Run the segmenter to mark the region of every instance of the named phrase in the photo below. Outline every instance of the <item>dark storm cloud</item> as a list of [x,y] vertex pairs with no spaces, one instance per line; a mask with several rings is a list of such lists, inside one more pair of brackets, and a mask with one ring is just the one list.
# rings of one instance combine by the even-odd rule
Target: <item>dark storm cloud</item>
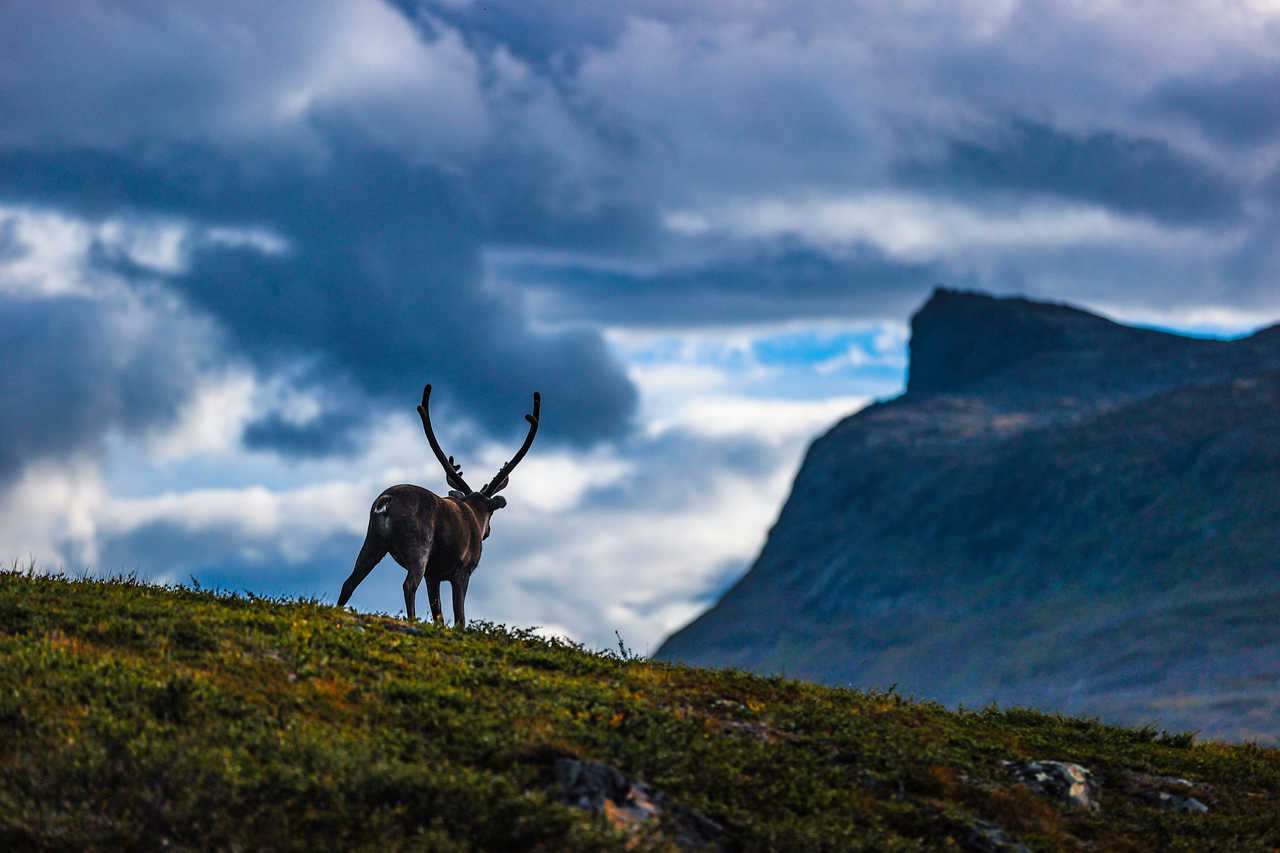
[[5,354],[0,381],[0,481],[13,477],[30,459],[69,453],[115,429],[133,429],[173,419],[190,366],[175,351],[181,343],[161,335],[147,335],[133,341],[122,341],[110,315],[97,303],[81,297],[26,299],[0,295],[0,336]]
[[[0,197],[27,202],[41,201],[85,216],[108,217],[114,213],[179,215],[214,226],[223,222],[265,224],[289,243],[286,251],[270,254],[252,246],[205,242],[192,246],[190,269],[165,278],[192,305],[216,319],[234,344],[233,352],[270,371],[305,362],[303,386],[353,388],[349,400],[332,400],[316,421],[298,426],[269,415],[250,429],[245,439],[254,447],[274,447],[290,455],[340,452],[357,445],[350,433],[387,405],[411,411],[425,380],[440,387],[439,401],[503,437],[523,428],[519,410],[534,389],[542,391],[554,416],[546,419],[544,436],[582,443],[617,435],[627,428],[636,393],[595,332],[538,333],[529,329],[518,294],[487,288],[479,261],[480,223],[456,187],[431,169],[411,166],[390,155],[363,149],[342,149],[321,177],[280,165],[272,173],[246,173],[241,164],[205,149],[181,148],[145,159],[91,152],[0,155]],[[67,369],[55,350],[30,369],[55,373]],[[120,276],[138,272],[121,260],[100,256],[101,266]]]
[[822,317],[871,315],[904,316],[942,279],[957,281],[957,276],[935,263],[896,262],[867,245],[837,255],[779,239],[772,245],[747,248],[743,255],[692,266],[643,274],[604,270],[587,266],[514,262],[504,268],[512,275],[534,281],[554,282],[555,291],[569,302],[561,310],[616,323],[645,325],[771,322]]
[[945,147],[945,155],[937,161],[899,164],[896,176],[906,184],[949,193],[984,193],[992,191],[1050,195],[1062,198],[1093,202],[1119,211],[1144,215],[1172,223],[1212,222],[1240,215],[1243,190],[1227,176],[1154,138],[1134,138],[1114,132],[1072,134],[1047,124],[1025,120],[1014,120],[982,140],[951,140]]
[[[68,15],[36,6],[7,10],[8,31],[24,34],[0,62],[0,98],[6,117],[0,132],[0,201],[95,220],[134,218],[176,219],[199,228],[243,227],[267,230],[287,243],[287,252],[272,254],[252,245],[194,240],[182,272],[139,269],[132,259],[99,245],[92,258],[95,271],[149,286],[158,279],[225,333],[224,361],[249,361],[269,376],[287,375],[322,400],[323,411],[302,424],[268,411],[245,432],[246,444],[294,455],[328,454],[356,448],[361,426],[389,407],[411,411],[424,381],[436,383],[442,416],[462,417],[493,435],[515,435],[531,390],[542,390],[548,405],[542,436],[583,445],[627,432],[636,393],[595,330],[546,331],[531,329],[520,292],[496,288],[486,278],[479,255],[488,226],[518,239],[522,231],[569,242],[593,230],[603,242],[619,231],[598,224],[543,226],[538,162],[503,157],[513,180],[484,183],[465,173],[482,155],[486,119],[474,83],[474,59],[451,33],[427,31],[416,42],[394,13],[381,6],[335,0],[316,4],[229,4],[185,9],[84,4]],[[31,354],[29,384],[52,383],[74,366],[76,355],[52,348]],[[171,407],[180,405],[193,385],[181,380],[164,389]],[[82,419],[79,444],[96,438],[93,419]],[[64,446],[76,445],[76,430],[67,428]],[[506,210],[512,198],[524,200],[524,210]],[[138,427],[145,426],[147,407],[138,408]]]
[[262,449],[273,450],[285,456],[306,457],[352,453],[356,448],[352,430],[360,421],[351,411],[329,411],[302,424],[290,422],[278,413],[274,412],[247,425],[243,435],[243,443],[250,449]]
[[223,524],[193,529],[178,522],[164,520],[145,523],[123,534],[104,536],[96,569],[105,574],[138,572],[151,579],[171,574],[175,583],[186,584],[193,575],[203,587],[236,592],[248,590],[259,596],[296,595],[334,598],[364,537],[345,533],[328,535],[308,544],[308,558],[302,562],[292,559],[276,537],[251,534],[237,525]]
[[566,61],[565,50],[569,44],[578,49],[588,45],[604,47],[617,36],[625,26],[627,11],[612,4],[570,4],[513,2],[451,5],[407,0],[390,0],[390,5],[400,10],[428,35],[433,29],[432,18],[443,20],[467,33],[470,39],[501,46],[547,69],[553,61]]
[[1280,130],[1280,68],[1271,68],[1224,79],[1207,79],[1187,78],[1172,80],[1161,85],[1149,102],[1149,107],[1160,113],[1177,115],[1190,120],[1210,137],[1234,146],[1251,146],[1273,141]]
[[[1180,226],[1212,228],[1246,218],[1252,190],[1152,130],[1067,130],[1049,120],[999,120],[1009,115],[1079,115],[1098,91],[1128,98],[1105,64],[1057,54],[1026,60],[1023,39],[1044,37],[1035,6],[1001,21],[996,8],[925,8],[901,17],[894,6],[713,4],[700,8],[658,0],[625,9],[517,3],[359,5],[338,1],[303,5],[235,3],[151,8],[86,4],[70,15],[45,4],[19,4],[5,12],[13,48],[0,59],[0,200],[89,218],[176,217],[199,226],[265,228],[288,244],[283,253],[196,239],[181,273],[142,270],[104,250],[94,256],[98,268],[135,282],[160,280],[225,333],[224,361],[245,361],[322,399],[322,411],[304,423],[269,410],[247,429],[245,443],[295,456],[340,453],[360,446],[360,428],[390,407],[410,412],[424,380],[438,385],[441,409],[503,437],[516,436],[532,388],[546,395],[545,437],[585,444],[626,434],[636,393],[595,329],[601,324],[718,324],[820,317],[905,317],[935,284],[993,286],[980,275],[1029,282],[1045,270],[1043,253],[983,245],[986,263],[923,257],[917,262],[896,261],[875,249],[762,239],[708,241],[696,262],[681,257],[683,237],[663,230],[663,214],[808,194],[819,199],[913,190],[925,200],[960,197],[984,213],[998,200],[1075,200]],[[1259,144],[1278,130],[1274,71],[1212,83],[1184,77],[1156,86],[1145,110],[1189,117],[1214,139]],[[77,363],[65,349],[33,350],[27,385],[53,384]],[[155,406],[139,405],[134,429],[170,413],[190,389],[156,371]],[[1088,276],[1127,289],[1144,277],[1141,247]],[[1266,242],[1254,236],[1232,267],[1261,281],[1274,269]],[[73,418],[49,452],[94,440],[95,420]],[[525,287],[548,296],[555,333],[531,322]],[[1057,9],[1073,46],[1093,44],[1094,24]],[[1020,109],[992,94],[1014,78],[1043,110]],[[1166,302],[1199,297],[1199,279],[1149,291]],[[491,282],[482,258],[492,248],[538,261],[504,262]],[[993,28],[978,41],[954,31],[989,12]],[[1000,131],[962,138],[957,114]],[[20,414],[0,430],[30,428]]]

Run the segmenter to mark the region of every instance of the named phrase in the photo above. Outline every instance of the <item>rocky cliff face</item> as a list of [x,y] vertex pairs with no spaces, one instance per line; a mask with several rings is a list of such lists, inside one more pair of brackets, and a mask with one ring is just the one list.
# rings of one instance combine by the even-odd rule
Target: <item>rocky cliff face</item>
[[939,290],[913,319],[907,393],[846,418],[812,444],[778,520],[753,568],[711,609],[663,643],[657,657],[804,677],[833,684],[884,687],[949,703],[1031,705],[1224,737],[1280,742],[1280,326],[1233,342],[1199,340],[1122,326],[1071,307]]

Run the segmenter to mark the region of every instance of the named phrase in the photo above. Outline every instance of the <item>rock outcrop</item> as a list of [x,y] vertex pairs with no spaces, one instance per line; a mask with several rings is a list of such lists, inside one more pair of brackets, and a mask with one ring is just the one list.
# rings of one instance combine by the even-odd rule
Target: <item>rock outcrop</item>
[[913,319],[907,392],[849,416],[812,444],[781,514],[754,566],[715,606],[663,643],[656,656],[863,687],[897,685],[900,692],[966,706],[1015,703],[1229,738],[1280,740],[1280,326],[1234,341],[1203,340],[1124,326],[1067,306],[939,290]]
[[628,776],[616,768],[605,764],[562,757],[556,759],[553,770],[559,798],[568,804],[602,813],[611,825],[628,833],[635,833],[647,828],[656,828],[681,850],[719,850],[727,839],[721,826],[703,815],[674,801],[664,793]]
[[1090,811],[1098,811],[1101,807],[1101,787],[1092,773],[1079,764],[1054,760],[1042,760],[1021,763],[1007,762],[1006,767],[1024,786],[1069,806]]

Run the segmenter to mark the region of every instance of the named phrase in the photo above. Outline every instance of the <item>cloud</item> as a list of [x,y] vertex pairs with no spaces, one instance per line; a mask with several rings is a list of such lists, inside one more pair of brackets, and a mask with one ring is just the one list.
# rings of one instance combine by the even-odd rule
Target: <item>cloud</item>
[[546,288],[545,301],[560,316],[578,320],[589,318],[612,325],[691,326],[749,324],[804,319],[905,316],[939,280],[953,280],[940,265],[929,262],[893,259],[872,245],[860,243],[833,254],[784,234],[762,242],[731,242],[720,257],[648,272],[635,272],[586,262],[533,258],[502,264],[500,271],[537,289]]
[[[1187,80],[1186,68],[1236,68],[1261,46],[1241,33],[1268,20],[1265,10],[1235,9],[1206,23],[1194,4],[1174,4],[1157,17],[1182,27],[1163,53],[1149,49],[1150,12],[1005,2],[889,6],[717,4],[715,10],[654,2],[587,14],[554,2],[540,9],[537,27],[512,4],[320,3],[301,28],[268,27],[299,12],[291,5],[145,14],[123,6],[100,43],[42,13],[27,12],[32,32],[91,54],[165,31],[167,44],[148,51],[111,50],[117,63],[90,81],[72,68],[43,69],[93,103],[126,99],[129,80],[167,75],[183,109],[142,101],[98,127],[69,116],[14,120],[15,141],[57,139],[64,160],[39,164],[10,144],[10,192],[79,207],[134,205],[267,223],[305,255],[328,251],[300,273],[328,275],[305,289],[227,252],[210,252],[203,265],[220,281],[237,274],[299,301],[369,277],[373,255],[386,267],[444,265],[436,279],[537,304],[494,313],[502,326],[533,310],[550,323],[752,321],[773,312],[901,315],[937,282],[978,286],[994,260],[1028,245],[1136,241],[1153,253],[1172,240],[1199,244],[1202,258],[1219,255],[1223,227],[1251,230],[1254,186],[1223,155],[1152,117],[1152,94]],[[328,317],[302,311],[293,327],[277,313],[272,329],[253,324],[196,270],[191,280],[205,303],[244,324],[245,338],[310,349]],[[593,387],[610,395],[611,422],[577,437],[618,435],[627,395],[616,370]],[[298,453],[327,442],[265,425],[257,433]],[[503,252],[524,262],[501,263],[489,281],[483,259]],[[346,371],[369,364],[356,347],[340,356]],[[377,370],[365,370],[357,385],[379,398]],[[494,308],[483,300],[458,312],[473,321]],[[585,364],[602,357],[580,345],[565,357]],[[1035,261],[1022,254],[1005,264],[1025,274]],[[965,258],[933,262],[958,246],[971,250]],[[1073,51],[1045,38],[1046,20]],[[401,234],[417,223],[421,252]],[[354,411],[330,413],[331,422],[358,421]],[[355,303],[324,298],[340,315]],[[794,308],[778,293],[796,282]],[[1102,46],[1123,56],[1124,77]],[[777,234],[799,234],[800,245],[779,243]],[[33,54],[26,75],[49,63]]]
[[324,159],[325,145],[314,125],[337,121],[358,127],[373,144],[389,146],[420,161],[454,154],[479,143],[490,131],[479,93],[478,68],[456,32],[438,28],[430,39],[408,25],[403,16],[382,3],[345,0],[259,4],[234,0],[217,4],[181,3],[158,8],[136,3],[105,3],[86,0],[54,8],[37,4],[9,8],[5,13],[8,28],[24,35],[7,50],[0,82],[8,115],[0,141],[7,149],[53,144],[68,147],[119,148],[154,140],[238,147],[282,146],[289,154]]
[[[587,492],[577,508],[548,515],[527,512],[517,497],[494,521],[494,533],[486,547],[485,565],[473,577],[471,597],[497,618],[573,626],[575,637],[600,647],[612,645],[613,630],[619,630],[630,645],[645,651],[693,614],[724,585],[724,573],[737,574],[754,553],[790,479],[796,447],[774,450],[746,440],[709,441],[671,431],[641,453],[637,467],[612,485]],[[553,518],[557,536],[546,536]]]
[[[616,328],[608,331],[609,340],[629,366],[629,374],[643,393],[639,416],[650,436],[669,428],[686,429],[697,435],[753,435],[759,441],[823,428],[822,418],[834,418],[833,409],[851,409],[870,399],[895,395],[902,387],[906,369],[907,326],[900,323],[839,320],[834,318],[825,321],[797,320],[771,324],[691,328]],[[712,410],[726,406],[726,419],[716,424]]]
[[[182,262],[140,269],[136,255],[97,251],[94,275],[164,282],[198,315],[214,318],[238,357],[246,357],[265,373],[278,373],[306,363],[307,370],[293,372],[301,384],[351,389],[312,425],[288,424],[269,413],[247,433],[252,445],[296,453],[320,453],[351,449],[354,432],[390,404],[412,409],[423,382],[429,379],[441,388],[440,400],[491,433],[508,436],[520,427],[520,412],[512,412],[535,388],[544,392],[557,417],[548,419],[545,437],[586,443],[626,431],[635,393],[595,332],[586,329],[540,332],[530,328],[517,293],[503,292],[487,283],[480,267],[475,221],[456,189],[438,175],[368,151],[352,154],[330,168],[323,184],[298,171],[241,182],[232,164],[210,152],[188,152],[185,169],[203,162],[208,180],[199,193],[170,172],[96,154],[0,157],[0,189],[35,196],[52,184],[66,189],[71,205],[89,202],[82,214],[110,220],[126,211],[157,211],[192,222],[266,220],[288,250],[257,240],[226,240],[227,228],[205,224],[219,239],[189,240]],[[71,185],[93,187],[90,200],[77,199]],[[95,180],[104,170],[112,173],[114,189]]]
[[351,433],[357,422],[355,414],[347,411],[329,411],[298,424],[288,420],[280,412],[273,412],[248,424],[243,433],[244,446],[251,450],[271,449],[288,456],[332,455],[336,454],[349,455],[355,450],[355,441]]
[[43,569],[76,571],[97,565],[98,549],[97,513],[109,496],[96,461],[81,454],[56,460],[40,459],[28,460],[18,478],[0,492],[0,540],[8,561],[32,562]]
[[788,400],[782,399],[703,396],[687,403],[667,416],[655,419],[649,426],[651,434],[659,435],[678,426],[698,435],[718,439],[747,435],[759,440],[782,444],[790,444],[807,439],[845,415],[866,405],[870,400],[864,397],[835,397],[822,400]]
[[0,338],[7,342],[7,366],[0,374],[0,395],[6,402],[0,418],[0,480],[11,479],[32,460],[85,452],[101,452],[100,442],[113,431],[137,432],[153,424],[171,422],[177,415],[177,401],[183,399],[185,383],[198,373],[199,346],[183,335],[191,330],[161,305],[102,303],[78,295],[39,299],[0,295]]
[[1207,79],[1200,77],[1183,77],[1171,79],[1161,84],[1150,98],[1149,105],[1153,110],[1185,118],[1211,138],[1237,147],[1248,148],[1274,142],[1280,127],[1280,68],[1273,64],[1227,77],[1217,76]]
[[1156,138],[1127,136],[1115,130],[1076,135],[1041,122],[1017,119],[1000,124],[979,139],[951,139],[939,160],[898,163],[894,173],[908,185],[923,186],[949,194],[988,197],[1002,191],[1090,202],[1123,214],[1137,214],[1176,224],[1237,219],[1241,215],[1242,190],[1229,176]]
[[[153,522],[120,535],[107,537],[97,560],[103,574],[135,573],[152,583],[189,584],[193,578],[203,587],[266,596],[297,596],[331,600],[345,575],[334,569],[317,573],[315,566],[335,567],[353,561],[363,537],[347,533],[320,534],[306,541],[306,559],[302,561],[275,542],[255,540],[238,527],[225,526],[191,529],[168,522]],[[395,599],[387,595],[377,609],[396,612]],[[398,568],[388,560],[381,573]],[[399,582],[392,584],[399,594]]]
[[230,370],[220,376],[207,377],[190,390],[186,398],[177,408],[174,420],[149,431],[144,441],[149,456],[161,463],[177,461],[194,455],[211,456],[224,455],[235,451],[253,412],[257,384],[248,370]]
[[[292,376],[302,389],[326,387],[325,409],[304,424],[266,411],[244,433],[248,444],[297,456],[349,452],[372,417],[392,405],[412,407],[424,380],[435,382],[444,414],[465,417],[482,430],[505,437],[520,427],[519,402],[539,388],[557,414],[544,426],[544,440],[589,443],[628,430],[636,394],[591,328],[546,332],[531,330],[518,293],[495,286],[481,267],[482,210],[451,170],[485,147],[489,129],[476,57],[449,26],[414,28],[400,13],[376,3],[331,2],[305,8],[234,6],[154,10],[86,5],[84,17],[18,11],[31,48],[26,65],[9,56],[0,87],[15,104],[0,155],[0,195],[88,228],[118,227],[121,221],[177,220],[168,235],[201,232],[206,238],[151,247],[153,257],[96,251],[93,276],[164,284],[198,316],[213,318],[226,337],[231,359],[248,358],[260,374]],[[164,79],[159,95],[122,109],[142,80]],[[42,109],[44,89],[57,88],[67,109]],[[57,64],[47,58],[72,51],[76,62]],[[300,12],[307,23],[299,29],[282,23]],[[96,56],[103,58],[101,73],[88,74]],[[334,384],[350,393],[338,400]]]
[[1150,250],[1197,243],[1204,247],[1229,246],[1239,238],[1231,234],[1206,234],[1187,228],[1165,228],[1149,220],[1113,212],[1102,206],[1053,204],[1035,200],[1008,209],[905,193],[875,193],[847,198],[817,198],[795,201],[781,199],[746,202],[707,212],[672,214],[672,230],[686,230],[695,218],[697,234],[715,231],[746,239],[796,238],[836,253],[846,246],[870,245],[894,262],[923,262],[976,251],[1010,251],[1090,245],[1119,245]]

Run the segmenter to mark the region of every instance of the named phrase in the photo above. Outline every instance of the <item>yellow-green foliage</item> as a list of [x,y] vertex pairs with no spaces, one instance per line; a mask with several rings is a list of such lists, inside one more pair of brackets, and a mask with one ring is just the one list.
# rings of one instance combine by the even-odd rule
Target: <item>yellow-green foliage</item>
[[[376,616],[356,615],[311,601],[287,602],[143,585],[129,580],[77,581],[9,573],[0,576],[0,850],[144,849],[597,850],[671,847],[673,835],[632,830],[555,800],[550,768],[558,755],[610,763],[724,826],[728,849],[794,851],[965,849],[974,819],[990,821],[1035,850],[1267,850],[1280,846],[1280,752],[1251,746],[1193,743],[1190,737],[1014,709],[955,712],[888,693],[833,689],[792,681],[598,654],[483,623],[463,632]],[[1099,776],[1104,791],[1101,813],[1075,812],[1018,786],[1000,765],[1011,758],[1078,761]],[[1142,796],[1143,777],[1189,777],[1209,814],[1164,812]]]

